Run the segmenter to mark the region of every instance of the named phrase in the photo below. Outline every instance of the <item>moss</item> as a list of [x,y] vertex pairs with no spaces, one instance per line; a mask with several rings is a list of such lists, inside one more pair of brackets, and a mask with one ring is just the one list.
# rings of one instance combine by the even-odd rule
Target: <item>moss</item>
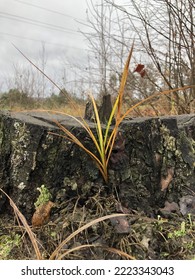
[[163,140],[163,147],[168,151],[175,152],[176,150],[176,141],[175,137],[171,136],[170,131],[165,125],[161,125],[160,130]]
[[21,237],[20,235],[14,233],[10,235],[4,235],[0,236],[0,259],[3,260],[11,258],[9,256],[12,250],[15,246],[19,246],[20,245]]
[[164,125],[162,125],[160,129],[163,140],[163,145],[164,151],[166,151],[167,158],[169,159],[175,156],[178,161],[188,163],[191,168],[195,167],[195,142],[193,139],[186,135],[185,131],[180,131],[177,139],[173,136],[170,133],[169,129]]
[[183,160],[182,155],[179,144],[178,138],[175,137],[171,135],[170,131],[166,126],[162,124],[160,127],[160,130],[162,138],[161,150],[157,151],[163,155],[162,160],[162,164],[161,173],[163,176],[167,176],[167,170],[170,168],[174,168],[175,170],[175,167],[179,168],[180,164],[181,165],[183,169]]
[[70,186],[71,188],[71,190],[77,190],[77,184],[76,179],[72,178],[70,179],[69,177],[65,177],[63,182],[64,184],[64,186]]
[[181,131],[179,135],[180,147],[182,156],[185,162],[186,163],[193,169],[195,166],[195,141],[193,139],[186,135],[187,134],[183,131]]
[[[171,191],[172,188],[177,189],[181,193],[185,193],[185,187],[191,187],[194,181],[195,154],[194,145],[194,141],[187,133],[185,129],[178,130],[178,134],[175,136],[172,135],[170,131],[165,125],[161,125],[160,129],[161,135],[161,148],[157,151],[162,154],[161,178],[167,178],[169,169],[173,168],[174,172],[173,176],[173,180],[170,181],[169,190]],[[169,192],[170,197],[171,196],[171,192]]]
[[30,134],[25,124],[26,123],[15,122],[14,125],[14,135],[12,135],[12,142],[11,140],[12,148],[11,162],[12,170],[12,177],[14,181],[15,181],[17,185],[19,182],[18,180],[23,180],[25,181],[27,174],[25,173],[25,169],[23,169],[21,174],[20,175],[20,170],[28,159],[29,157],[28,149],[29,141],[29,134]]
[[43,204],[44,204],[50,200],[51,200],[52,196],[48,189],[43,185],[39,188],[36,189],[40,192],[40,194],[37,200],[34,204],[36,208]]

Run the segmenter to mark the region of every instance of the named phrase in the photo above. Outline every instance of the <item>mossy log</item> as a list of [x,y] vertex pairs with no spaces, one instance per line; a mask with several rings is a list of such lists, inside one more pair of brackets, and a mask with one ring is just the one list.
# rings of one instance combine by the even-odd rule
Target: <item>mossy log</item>
[[[44,184],[52,194],[53,202],[60,203],[69,199],[73,196],[81,196],[83,202],[97,191],[104,189],[104,195],[112,192],[125,208],[139,210],[151,215],[161,207],[164,207],[165,201],[178,203],[180,198],[187,195],[195,196],[195,115],[189,115],[148,118],[136,118],[124,121],[120,127],[120,132],[113,149],[109,165],[109,183],[105,184],[96,166],[88,155],[74,144],[62,137],[56,136],[49,132],[62,133],[53,121],[56,120],[69,129],[89,148],[94,151],[93,144],[83,128],[78,125],[72,118],[40,112],[17,112],[19,113],[0,111],[0,185],[10,196],[25,215],[30,218],[34,210],[34,205],[39,194],[37,188]],[[4,195],[0,193],[0,211],[3,212],[8,206]],[[95,125],[91,124],[92,129]]]

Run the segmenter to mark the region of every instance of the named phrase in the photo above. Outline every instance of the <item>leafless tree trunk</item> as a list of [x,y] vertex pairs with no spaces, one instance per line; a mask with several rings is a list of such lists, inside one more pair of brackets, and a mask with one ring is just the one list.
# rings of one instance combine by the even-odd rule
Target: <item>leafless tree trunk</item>
[[[44,73],[45,71],[45,69],[47,61],[46,54],[45,44],[43,41],[42,45],[42,49],[40,53],[41,69]],[[45,92],[46,86],[45,77],[43,74],[41,77],[41,85],[40,85],[41,87],[40,96],[37,97],[40,99],[40,97],[43,98],[45,97]]]

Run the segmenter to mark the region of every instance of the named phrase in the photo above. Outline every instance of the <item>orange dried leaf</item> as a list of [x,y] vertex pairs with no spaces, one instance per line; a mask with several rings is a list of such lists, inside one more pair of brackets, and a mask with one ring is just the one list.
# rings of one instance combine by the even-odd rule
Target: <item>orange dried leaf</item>
[[32,220],[32,226],[35,227],[40,227],[48,222],[50,217],[51,208],[54,207],[54,203],[50,201],[47,202],[43,204],[38,207],[33,215]]

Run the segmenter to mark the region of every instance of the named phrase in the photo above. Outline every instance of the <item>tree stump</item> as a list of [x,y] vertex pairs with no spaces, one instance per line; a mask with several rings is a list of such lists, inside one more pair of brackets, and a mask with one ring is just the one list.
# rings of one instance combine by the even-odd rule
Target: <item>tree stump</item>
[[[7,192],[27,218],[31,217],[34,210],[34,203],[39,195],[37,188],[44,184],[52,194],[55,203],[77,195],[82,196],[85,202],[85,196],[90,196],[97,190],[97,186],[105,189],[105,194],[112,192],[117,196],[123,206],[131,209],[143,211],[149,215],[153,215],[160,208],[164,207],[165,203],[179,203],[181,198],[187,196],[195,197],[195,115],[189,115],[149,118],[137,118],[121,123],[120,131],[116,140],[109,164],[109,184],[105,184],[96,166],[88,155],[74,144],[62,137],[56,136],[49,132],[62,133],[53,121],[56,120],[69,129],[90,149],[95,152],[93,144],[83,128],[76,122],[72,118],[40,112],[21,112],[17,113],[1,111],[0,116],[0,186]],[[0,193],[0,211],[2,212],[6,209],[8,204],[4,195]],[[91,128],[95,129],[92,123]]]

